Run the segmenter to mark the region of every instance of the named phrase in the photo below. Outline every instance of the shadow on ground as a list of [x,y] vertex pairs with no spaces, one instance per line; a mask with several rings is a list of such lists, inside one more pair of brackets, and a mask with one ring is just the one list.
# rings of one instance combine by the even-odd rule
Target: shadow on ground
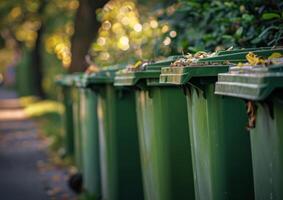
[[48,154],[48,140],[40,135],[38,125],[32,120],[27,118],[18,100],[15,92],[6,90],[2,88],[0,90],[0,178],[0,188],[1,200],[21,200],[25,199],[30,200],[43,200],[47,199],[62,200],[67,200],[76,199],[76,195],[72,193],[67,186],[68,170],[62,167],[54,165],[50,160]]

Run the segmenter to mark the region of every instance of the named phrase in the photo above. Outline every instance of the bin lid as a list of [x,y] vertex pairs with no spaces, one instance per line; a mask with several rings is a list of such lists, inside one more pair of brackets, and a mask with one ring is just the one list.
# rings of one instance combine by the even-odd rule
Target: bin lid
[[268,57],[269,56],[273,53],[279,53],[283,54],[283,49],[282,47],[278,47],[269,49],[268,47],[261,47],[264,49],[257,49],[249,51],[245,51],[236,52],[228,53],[229,51],[223,54],[222,52],[221,54],[216,56],[199,59],[198,62],[203,63],[208,63],[212,62],[225,63],[228,61],[231,63],[247,62],[246,61],[246,55],[248,52],[252,52],[258,56],[264,57]]
[[217,55],[224,55],[238,53],[244,52],[248,52],[260,50],[269,50],[275,47],[260,47],[258,48],[241,48],[237,49],[225,50],[218,51]]
[[[216,77],[219,73],[223,73],[228,71],[231,64],[229,59],[235,59],[232,61],[236,61],[238,57],[245,58],[240,61],[246,62],[247,60],[246,55],[249,53],[245,52],[242,52],[240,53],[228,54],[220,56],[216,56],[205,58],[199,59],[197,62],[190,65],[178,67],[168,67],[162,68],[160,78],[160,83],[176,84],[180,85],[185,84],[190,81],[194,77]],[[276,49],[265,50],[261,50],[253,51],[254,55],[260,56],[265,58],[268,57],[274,53],[279,53],[283,54],[283,48],[278,48]],[[223,63],[220,61],[225,61]],[[221,59],[218,58],[221,57]],[[203,61],[206,60],[206,62]]]
[[223,73],[218,75],[218,80],[216,83],[215,94],[237,97],[252,100],[263,100],[267,98],[274,90],[279,88],[283,88],[283,63],[279,63],[281,64],[276,64],[265,67],[263,66],[253,66],[235,67],[231,67],[228,73]]
[[229,67],[228,65],[208,65],[204,64],[206,65],[199,65],[180,67],[168,67],[162,68],[160,76],[160,82],[163,83],[181,85],[185,84],[191,80],[191,78],[196,77],[209,77],[213,76],[216,77],[218,73],[220,73],[227,72]]
[[161,72],[161,68],[170,66],[175,60],[183,56],[179,55],[176,55],[178,56],[171,56],[166,59],[154,62],[155,63],[147,63],[143,65],[138,69],[130,70],[132,69],[127,69],[121,70],[117,72],[116,73],[114,85],[117,86],[133,86],[137,84],[142,80],[144,80],[147,86],[148,85],[149,86],[160,85],[159,78]]
[[57,85],[69,87],[77,85],[76,84],[76,80],[80,78],[82,75],[83,77],[83,73],[75,73],[71,74],[61,74],[56,76],[55,78],[55,82]]
[[97,72],[89,74],[84,74],[82,78],[79,81],[78,79],[77,86],[80,87],[88,87],[92,85],[103,84],[113,83],[114,82],[115,72],[124,68],[123,65],[116,65],[112,66],[106,67],[101,68],[101,70]]

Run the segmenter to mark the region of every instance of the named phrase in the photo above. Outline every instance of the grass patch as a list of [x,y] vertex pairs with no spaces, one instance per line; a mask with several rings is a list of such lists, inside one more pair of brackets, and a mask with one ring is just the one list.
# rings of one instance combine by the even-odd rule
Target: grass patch
[[24,107],[26,107],[35,103],[39,101],[39,98],[35,96],[23,96],[25,97],[21,97],[19,98],[20,104]]
[[51,150],[58,152],[61,148],[62,149],[64,145],[63,144],[64,140],[63,135],[63,130],[62,113],[64,112],[64,108],[62,104],[56,101],[46,100],[40,100],[36,97],[28,96],[29,97],[24,97],[20,98],[20,102],[24,107],[24,112],[30,117],[37,121],[40,126],[40,129],[44,136],[47,136],[50,141],[50,144]]
[[63,148],[64,143],[63,132],[62,120],[60,114],[58,113],[52,112],[54,113],[47,113],[43,115],[32,116],[38,123],[43,134],[49,138],[51,150],[58,152],[62,148]]

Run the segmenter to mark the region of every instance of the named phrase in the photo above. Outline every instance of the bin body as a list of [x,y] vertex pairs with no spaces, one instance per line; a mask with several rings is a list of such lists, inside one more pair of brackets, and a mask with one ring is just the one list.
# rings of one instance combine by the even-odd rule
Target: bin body
[[160,200],[183,199],[194,199],[194,194],[193,177],[189,135],[188,132],[188,125],[186,104],[186,100],[182,90],[179,88],[159,83],[159,76],[162,67],[170,65],[179,56],[172,56],[167,59],[146,65],[140,69],[130,70],[116,73],[115,82],[115,86],[130,88],[135,93],[139,135],[140,149],[143,179],[143,186],[146,200]]
[[62,125],[63,133],[64,147],[67,156],[73,157],[74,153],[74,141],[73,122],[73,118],[72,101],[71,88],[67,86],[63,86],[61,85],[58,91],[59,93],[59,98],[58,96],[59,101],[63,104],[64,108],[64,110],[61,116],[62,118]]
[[58,87],[58,100],[63,104],[64,108],[64,110],[61,116],[62,120],[62,126],[63,134],[62,132],[64,143],[64,148],[66,152],[66,155],[73,157],[74,155],[74,136],[73,107],[73,97],[72,93],[73,81],[73,76],[71,75],[59,75],[55,77],[55,82]]
[[194,193],[190,147],[190,143],[188,133],[187,114],[185,98],[182,92],[178,89],[171,87],[153,86],[146,89],[136,90],[136,96],[138,120],[141,155],[144,187],[145,195],[145,199],[150,200],[192,199],[194,199]]
[[102,200],[118,200],[131,199],[142,200],[143,198],[142,180],[140,162],[138,142],[137,126],[134,94],[126,91],[127,90],[119,90],[115,89],[112,82],[112,84],[104,84],[99,86],[98,91],[98,111],[99,133],[100,161],[102,192]]
[[190,136],[192,147],[192,152],[195,181],[195,188],[197,199],[253,199],[253,185],[250,144],[249,135],[244,126],[247,120],[245,113],[245,104],[237,99],[233,98],[216,96],[214,93],[214,83],[208,83],[202,86],[202,91],[198,88],[191,86],[187,86],[186,91],[187,100],[188,116],[190,127]]
[[83,167],[82,156],[82,141],[81,132],[80,113],[80,101],[81,91],[79,90],[83,90],[81,88],[73,87],[72,86],[72,91],[73,107],[72,105],[73,113],[74,131],[74,141],[75,149],[74,153],[75,159],[75,164],[78,169],[79,172],[82,172]]
[[[281,90],[281,95],[276,95],[271,98],[271,105],[264,103],[257,103],[256,125],[254,129],[251,129],[251,135],[250,133],[252,147],[252,151],[254,171],[254,176],[256,199],[283,199],[283,134],[283,98],[282,94],[283,90]],[[270,105],[273,108],[269,108]]]
[[97,95],[91,89],[87,88],[80,89],[80,115],[81,133],[82,159],[83,165],[82,163],[83,179],[83,186],[85,190],[88,197],[92,199],[100,199],[101,197],[100,173],[99,156],[98,128],[97,107]]
[[283,81],[283,75],[282,71],[283,67],[282,63],[277,65],[273,65],[266,67],[259,66],[235,68],[231,68],[229,73],[218,74],[218,81],[216,84],[216,94],[236,97],[246,102],[252,103],[254,112],[249,118],[253,122],[250,128],[251,147],[252,151],[253,169],[255,192],[255,199],[283,199],[283,145],[282,135],[283,131]]
[[187,103],[190,139],[191,143],[196,199],[206,200],[209,199],[218,200],[223,199],[253,199],[254,195],[253,186],[252,166],[249,136],[245,128],[246,117],[245,104],[237,99],[220,97],[214,94],[214,86],[217,74],[228,70],[228,66],[222,65],[216,66],[199,65],[199,66],[174,68],[170,67],[162,69],[160,82],[180,85],[184,86]]

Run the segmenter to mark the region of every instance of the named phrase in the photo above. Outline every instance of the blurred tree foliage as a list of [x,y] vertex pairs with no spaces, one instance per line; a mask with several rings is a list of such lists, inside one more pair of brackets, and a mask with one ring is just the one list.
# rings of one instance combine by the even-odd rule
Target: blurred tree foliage
[[[96,39],[90,44],[90,49],[86,49],[88,45],[84,47],[83,54],[87,53],[86,62],[92,62],[100,66],[105,66],[113,64],[135,62],[139,60],[148,60],[163,56],[190,51],[224,49],[232,46],[237,47],[252,47],[282,45],[283,35],[283,3],[279,0],[237,0],[233,1],[223,0],[150,0],[110,0],[104,7],[96,10],[89,18],[95,22],[100,21],[101,25],[97,33],[93,28],[93,39],[97,35]],[[28,65],[20,71],[35,71],[39,68],[43,75],[41,82],[48,96],[55,97],[53,79],[55,74],[68,71],[72,62],[71,50],[72,38],[75,34],[75,17],[81,2],[90,2],[94,5],[97,1],[83,0],[0,0],[0,66],[9,65],[14,65],[22,56],[27,57],[19,65]],[[80,55],[81,61],[85,55]]]
[[283,2],[279,0],[237,0],[233,1],[217,0],[213,1],[207,0],[180,0],[179,3],[172,5],[171,8],[172,12],[168,12],[169,7],[159,15],[159,20],[168,22],[171,28],[176,31],[177,35],[175,38],[170,37],[170,32],[163,37],[172,39],[171,46],[172,50],[170,53],[174,52],[205,50],[225,49],[232,46],[235,47],[255,47],[266,46],[283,45]]
[[99,32],[97,40],[92,44],[92,48],[90,50],[90,54],[96,64],[101,65],[107,65],[119,63],[130,62],[143,59],[150,59],[156,55],[153,47],[162,35],[162,27],[169,25],[159,23],[146,6],[148,4],[138,5],[135,1],[129,0],[127,1],[118,0],[114,1],[110,1],[103,9],[99,10],[98,15],[99,19],[103,22]]
[[[17,59],[18,61],[22,58],[29,57],[30,62],[19,62],[17,69],[19,79],[18,80],[20,89],[27,88],[19,94],[26,95],[35,95],[44,96],[44,90],[50,94],[54,93],[54,85],[52,84],[53,80],[53,76],[50,72],[58,73],[63,71],[62,65],[67,66],[70,62],[70,43],[69,41],[72,34],[72,24],[74,15],[78,6],[78,0],[13,0],[9,1],[0,1],[0,41],[5,41],[0,43],[1,47],[0,58],[8,52],[13,52],[13,56],[9,56],[10,60],[6,61],[7,65],[15,65]],[[24,85],[29,85],[34,87],[20,87]],[[1,66],[4,62],[4,60],[0,60]],[[20,76],[27,76],[30,78],[23,78]],[[19,80],[25,80],[24,84]]]

